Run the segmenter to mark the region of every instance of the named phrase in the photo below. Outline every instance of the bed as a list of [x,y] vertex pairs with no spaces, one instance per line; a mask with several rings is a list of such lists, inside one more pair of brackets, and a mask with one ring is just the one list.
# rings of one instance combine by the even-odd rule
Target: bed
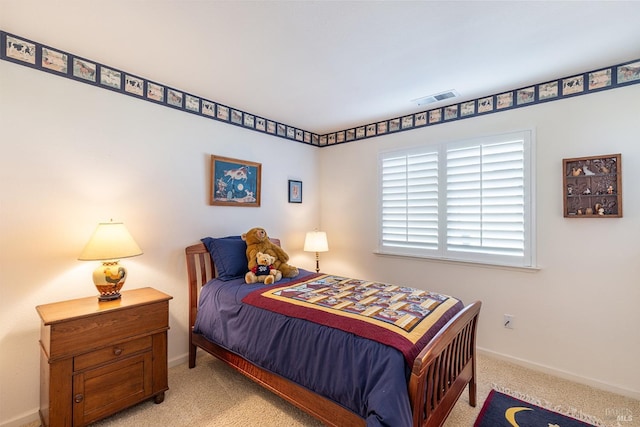
[[195,367],[198,348],[210,353],[243,374],[329,426],[418,426],[422,427],[441,426],[468,385],[469,404],[476,407],[476,331],[481,302],[477,301],[465,306],[446,308],[447,315],[434,324],[434,330],[427,343],[411,351],[405,351],[350,332],[339,325],[348,323],[340,319],[333,327],[305,319],[305,314],[291,316],[256,305],[254,300],[273,287],[298,287],[335,277],[302,270],[297,278],[284,279],[269,286],[244,284],[244,276],[232,271],[246,261],[238,236],[216,239],[206,238],[203,242],[186,248],[189,295],[189,367]]

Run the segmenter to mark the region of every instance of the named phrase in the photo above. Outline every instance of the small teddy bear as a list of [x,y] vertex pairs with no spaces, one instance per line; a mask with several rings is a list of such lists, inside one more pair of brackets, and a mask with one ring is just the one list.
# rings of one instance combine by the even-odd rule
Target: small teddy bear
[[275,257],[275,261],[273,262],[274,268],[280,271],[283,277],[288,278],[296,277],[299,273],[298,268],[288,264],[289,256],[281,247],[271,241],[265,229],[260,227],[251,228],[248,232],[242,234],[242,238],[247,244],[246,252],[248,265],[250,271],[256,264],[256,255],[259,251]]
[[248,284],[259,282],[263,282],[268,285],[280,280],[282,277],[282,273],[274,268],[273,265],[277,258],[265,253],[259,252],[256,254],[257,264],[252,269],[245,274],[245,282]]

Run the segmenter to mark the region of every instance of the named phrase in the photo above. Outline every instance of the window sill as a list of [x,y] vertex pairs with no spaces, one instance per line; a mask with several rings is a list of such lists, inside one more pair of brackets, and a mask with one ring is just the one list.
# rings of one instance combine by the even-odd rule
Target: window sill
[[477,267],[495,269],[499,269],[532,273],[538,272],[542,269],[538,266],[534,267],[525,267],[504,265],[470,261],[431,257],[429,256],[411,255],[386,252],[377,250],[373,252],[376,255],[386,257],[398,258],[417,259],[432,262],[449,264],[454,265],[460,265],[472,267]]

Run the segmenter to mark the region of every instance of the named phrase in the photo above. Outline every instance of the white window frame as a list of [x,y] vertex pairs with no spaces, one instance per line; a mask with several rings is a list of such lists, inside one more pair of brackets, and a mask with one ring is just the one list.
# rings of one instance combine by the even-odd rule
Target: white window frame
[[[535,171],[535,133],[531,129],[459,141],[436,144],[426,144],[419,147],[383,152],[379,153],[378,170],[379,181],[378,236],[378,253],[391,255],[417,257],[492,265],[525,268],[536,268]],[[522,245],[522,254],[506,254],[493,253],[480,245],[466,248],[458,246],[459,250],[448,248],[448,223],[452,214],[447,212],[447,157],[450,150],[463,149],[467,147],[487,147],[522,140],[522,193],[523,211],[516,214],[522,221]],[[419,223],[415,228],[407,213],[406,229],[396,228],[397,220],[391,227],[389,219],[389,186],[383,188],[383,172],[389,171],[389,159],[395,159],[397,164],[408,158],[414,159],[427,153],[437,153],[437,184],[420,178],[420,191],[400,201],[418,200],[417,203],[432,204],[437,198],[437,219],[433,211],[434,207],[426,207],[417,214]],[[389,229],[405,231],[414,238],[418,233],[418,243],[406,242],[393,242],[395,237],[390,237]],[[429,175],[429,168],[433,166],[433,162],[425,165],[425,171],[420,176]],[[405,197],[414,186],[407,185],[407,193],[395,197]],[[400,171],[399,187],[403,185]],[[426,239],[421,244],[423,231]],[[437,186],[437,196],[432,192]],[[399,164],[398,171],[402,170],[403,166]],[[388,198],[383,198],[385,190]],[[410,211],[408,203],[405,208]],[[521,250],[519,246],[515,251]],[[517,184],[513,188],[519,188]]]

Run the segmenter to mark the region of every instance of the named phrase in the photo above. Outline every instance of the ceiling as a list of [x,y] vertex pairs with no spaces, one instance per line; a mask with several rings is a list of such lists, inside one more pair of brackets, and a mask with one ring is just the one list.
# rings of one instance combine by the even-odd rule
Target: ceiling
[[[0,29],[241,110],[320,134],[447,105],[640,58],[640,1],[312,1],[112,0],[0,0]],[[421,107],[411,100],[452,89],[458,92],[460,97]]]

